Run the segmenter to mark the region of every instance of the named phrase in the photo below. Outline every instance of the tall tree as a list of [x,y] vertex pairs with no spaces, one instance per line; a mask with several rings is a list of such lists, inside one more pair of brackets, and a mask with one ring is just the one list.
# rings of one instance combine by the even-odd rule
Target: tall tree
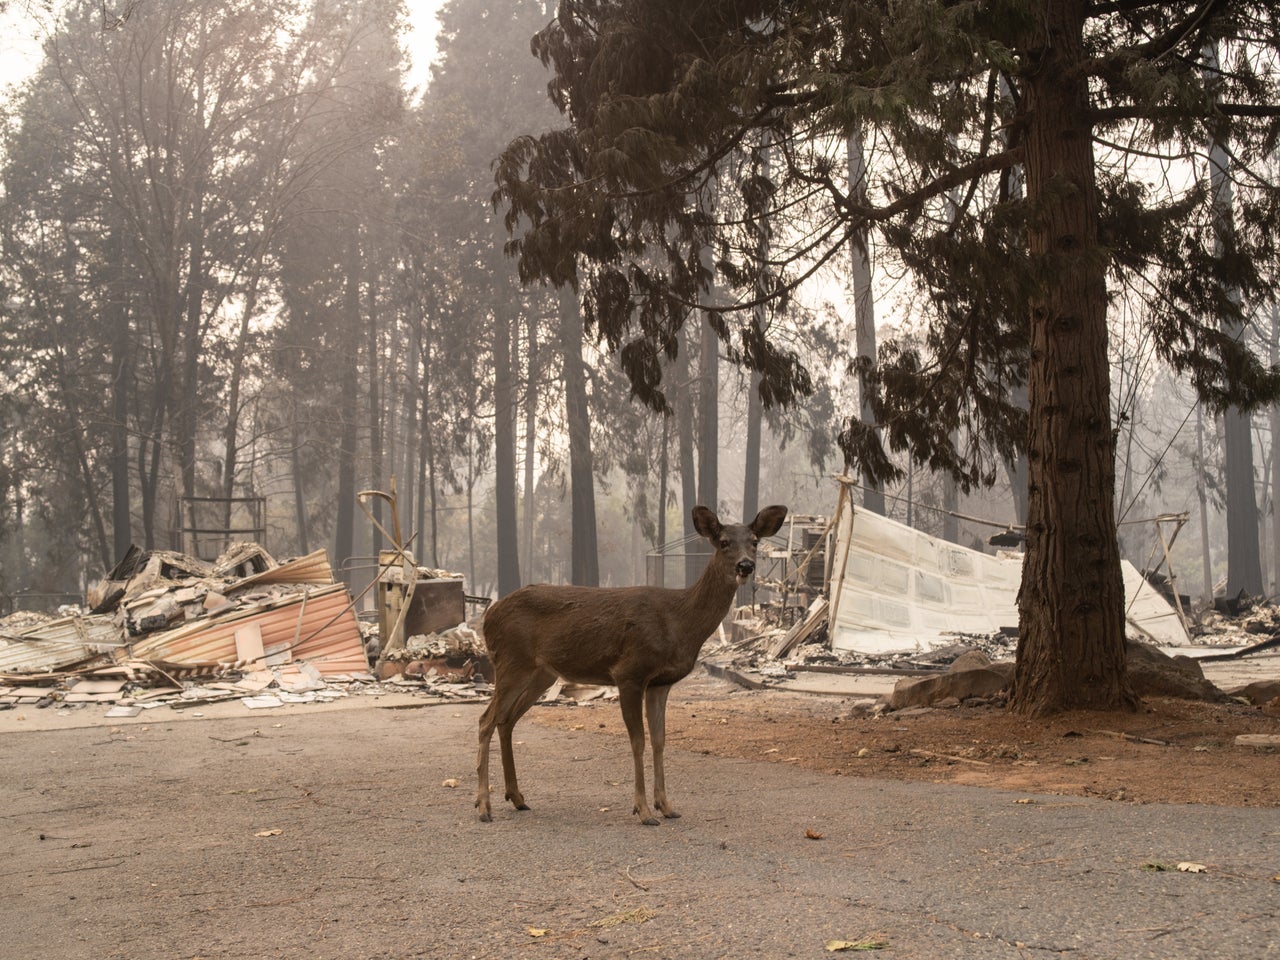
[[[1028,524],[1014,708],[1028,714],[1137,704],[1124,672],[1124,608],[1114,504],[1114,445],[1108,378],[1108,274],[1124,276],[1149,293],[1144,314],[1161,353],[1213,404],[1253,407],[1280,394],[1280,378],[1219,327],[1221,316],[1241,316],[1205,279],[1218,274],[1253,296],[1272,287],[1280,189],[1257,174],[1256,162],[1280,137],[1274,57],[1280,49],[1276,7],[1268,3],[1087,4],[1084,0],[1018,0],[985,6],[936,1],[670,4],[562,0],[557,19],[534,43],[557,73],[553,93],[575,122],[572,130],[514,141],[497,165],[500,188],[535,228],[520,244],[528,276],[563,260],[566,246],[589,265],[583,283],[610,291],[593,320],[618,351],[640,395],[662,409],[660,353],[671,350],[689,304],[704,300],[707,282],[688,266],[705,243],[716,245],[718,274],[739,287],[764,272],[776,297],[785,299],[814,268],[847,250],[847,235],[864,224],[878,231],[927,295],[930,310],[922,347],[886,342],[869,378],[881,436],[848,418],[845,451],[871,480],[898,474],[884,446],[954,474],[962,486],[992,482],[996,465],[1024,444],[1028,452]],[[758,262],[739,222],[700,217],[697,199],[731,150],[753,143],[765,127],[785,159],[775,211],[790,211],[791,250]],[[1235,149],[1245,176],[1237,184],[1238,230],[1230,249],[1216,254],[1208,240],[1211,216],[1204,185],[1159,194],[1131,158],[1163,152],[1177,158],[1209,132]],[[761,373],[764,399],[788,403],[809,386],[798,359],[723,312],[722,333],[729,355]],[[835,171],[850,133],[873,129],[895,159],[874,171],[862,204]],[[1199,52],[1214,39],[1232,46],[1231,69],[1209,96]],[[1001,200],[998,178],[1018,164],[1025,170],[1025,200]],[[1013,389],[1027,382],[1029,413],[1012,403]],[[1013,97],[998,95],[1002,76]]]
[[[1227,593],[1231,597],[1242,591],[1257,598],[1264,594],[1258,534],[1258,517],[1250,411],[1229,404],[1223,412],[1228,556]],[[1229,153],[1229,145],[1212,137],[1208,149],[1208,172],[1212,218],[1214,256],[1220,259],[1234,246],[1235,223]],[[1239,342],[1248,333],[1241,292],[1226,279],[1221,294],[1235,309],[1221,313],[1222,334]],[[1222,76],[1217,43],[1210,43],[1203,49],[1205,82],[1208,94],[1216,99]]]

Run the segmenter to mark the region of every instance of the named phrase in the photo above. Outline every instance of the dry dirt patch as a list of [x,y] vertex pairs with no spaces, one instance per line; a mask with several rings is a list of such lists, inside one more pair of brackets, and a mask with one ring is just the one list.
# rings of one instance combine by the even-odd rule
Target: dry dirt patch
[[[1137,713],[1070,713],[1043,720],[1029,720],[994,707],[933,710],[908,716],[891,713],[878,718],[852,717],[849,700],[768,691],[743,691],[702,675],[680,683],[673,692],[667,711],[667,747],[720,756],[785,763],[837,775],[989,786],[1031,793],[1100,797],[1129,802],[1197,803],[1236,806],[1280,806],[1280,753],[1235,746],[1237,734],[1280,734],[1280,720],[1263,715],[1258,708],[1167,699],[1148,699]],[[617,703],[593,701],[579,705],[540,705],[528,715],[536,722],[555,727],[592,730],[619,738],[618,750],[625,751],[624,728]]]

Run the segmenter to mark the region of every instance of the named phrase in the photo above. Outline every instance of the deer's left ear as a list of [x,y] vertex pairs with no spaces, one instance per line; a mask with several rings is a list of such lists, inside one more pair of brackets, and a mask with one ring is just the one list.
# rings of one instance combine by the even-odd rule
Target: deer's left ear
[[787,507],[779,505],[773,505],[764,508],[760,511],[750,525],[750,529],[760,538],[771,536],[777,533],[784,521],[788,512]]

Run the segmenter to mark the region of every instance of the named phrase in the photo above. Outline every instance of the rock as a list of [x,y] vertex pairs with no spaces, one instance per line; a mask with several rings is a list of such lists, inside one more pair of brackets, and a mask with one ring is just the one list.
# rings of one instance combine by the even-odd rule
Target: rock
[[980,650],[970,649],[956,658],[950,665],[947,671],[952,673],[976,669],[982,669],[991,666],[992,662],[990,658]]
[[1253,705],[1264,705],[1280,696],[1280,680],[1268,680],[1264,681],[1255,681],[1246,685],[1228,691],[1229,696],[1246,698]]
[[1262,707],[1262,712],[1269,716],[1276,717],[1280,717],[1280,695],[1264,703]]
[[938,701],[933,704],[934,707],[940,709],[954,709],[959,707],[961,702],[957,697],[951,696]]
[[889,699],[889,707],[894,710],[916,707],[930,706],[951,698],[961,701],[971,697],[985,697],[993,695],[1007,687],[1013,671],[1013,663],[1002,663],[967,669],[954,670],[935,676],[920,678],[905,678],[897,683]]
[[1141,696],[1159,696],[1213,702],[1222,702],[1227,699],[1225,694],[1205,678],[1201,666],[1195,659],[1183,656],[1169,657],[1151,645],[1127,639],[1126,648],[1128,677],[1135,693]]
[[1237,736],[1234,741],[1237,746],[1268,750],[1280,747],[1280,735],[1268,734],[1243,734]]

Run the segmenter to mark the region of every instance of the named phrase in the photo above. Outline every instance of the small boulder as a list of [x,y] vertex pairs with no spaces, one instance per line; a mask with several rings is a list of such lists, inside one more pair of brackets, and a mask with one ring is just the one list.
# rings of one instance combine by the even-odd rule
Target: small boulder
[[975,649],[969,649],[954,660],[948,667],[948,672],[952,673],[976,669],[983,669],[991,666],[992,660],[982,651]]
[[1135,693],[1140,696],[1157,696],[1222,703],[1227,697],[1217,687],[1205,678],[1200,664],[1193,658],[1183,656],[1169,657],[1152,645],[1131,640],[1126,640],[1127,673]]
[[1280,680],[1267,680],[1263,681],[1255,681],[1246,685],[1228,691],[1229,696],[1245,698],[1253,705],[1264,705],[1280,696]]
[[950,698],[960,701],[973,697],[988,697],[1001,691],[1009,685],[1014,666],[1011,662],[957,669],[953,666],[948,672],[935,676],[920,678],[905,678],[897,682],[889,698],[889,707],[894,710],[933,705]]

